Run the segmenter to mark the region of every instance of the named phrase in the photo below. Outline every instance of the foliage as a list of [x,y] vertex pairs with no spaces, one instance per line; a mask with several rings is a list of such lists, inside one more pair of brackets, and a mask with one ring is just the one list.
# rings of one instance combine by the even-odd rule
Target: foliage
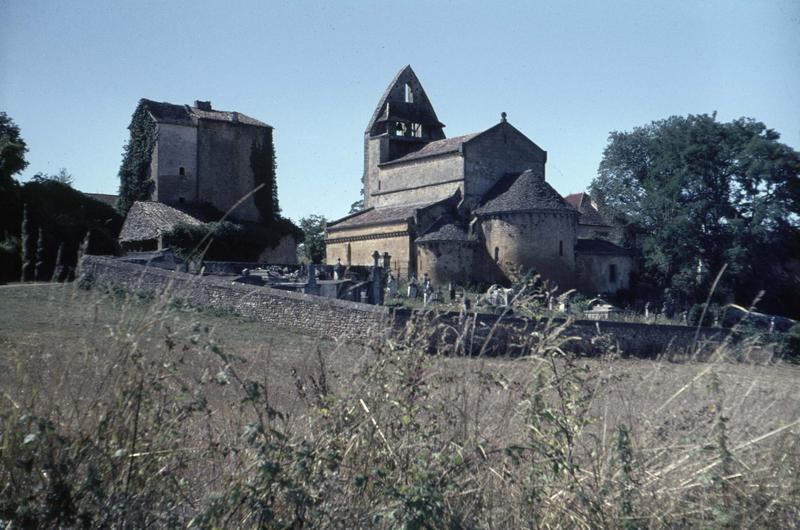
[[[14,245],[10,241],[14,234],[19,235],[19,228],[21,220],[22,206],[20,198],[20,184],[12,177],[27,167],[28,163],[25,159],[27,148],[25,141],[21,137],[19,128],[5,112],[0,112],[0,244],[7,240],[6,249],[10,248]],[[15,274],[7,274],[10,269],[4,258],[0,264],[0,282],[5,277],[19,277]],[[3,251],[4,255],[7,255],[7,251]]]
[[797,285],[785,265],[800,254],[800,154],[779,141],[778,133],[751,119],[743,118],[727,123],[718,122],[715,115],[704,115],[675,116],[624,132],[612,132],[596,177],[591,186],[592,196],[605,212],[629,222],[641,236],[637,240],[644,259],[644,279],[669,290],[671,298],[685,306],[702,300],[717,271],[729,264],[717,294],[720,298],[731,293],[740,304],[748,305],[760,291],[766,289],[765,307],[800,315],[800,302],[788,295],[789,287]]
[[363,210],[364,208],[364,200],[363,198],[358,200],[351,204],[348,214],[352,214],[357,213]]
[[252,223],[237,224],[229,221],[222,221],[207,223],[203,225],[190,225],[180,222],[171,230],[163,234],[164,246],[170,247],[180,258],[191,259],[201,255],[207,260],[237,261],[257,261],[260,254],[268,247],[275,247],[285,234],[290,234],[297,239],[301,239],[302,233],[289,221],[279,217],[269,226]]
[[10,183],[13,176],[26,168],[28,163],[25,159],[25,153],[28,151],[25,140],[20,137],[20,130],[11,117],[4,112],[0,112],[0,186],[5,186]]
[[263,130],[264,137],[260,143],[254,141],[251,148],[250,163],[253,172],[255,185],[262,187],[255,192],[254,199],[264,224],[269,224],[280,215],[276,176],[276,160],[272,128],[267,128]]
[[142,200],[150,200],[153,184],[150,173],[151,154],[155,145],[157,136],[156,125],[150,116],[146,106],[141,100],[133,115],[129,126],[130,136],[123,150],[123,158],[119,172],[120,183],[117,207],[122,214],[126,214],[135,201]]
[[304,242],[301,249],[301,253],[306,261],[313,263],[322,263],[325,258],[325,243],[324,238],[327,219],[323,216],[312,214],[306,217],[300,219],[300,228],[304,234]]
[[32,178],[33,181],[39,182],[50,181],[54,181],[71,187],[74,181],[73,175],[68,172],[66,168],[61,168],[58,173],[54,174],[40,173],[35,174]]
[[[67,269],[74,269],[77,264],[79,247],[86,234],[91,233],[91,245],[85,250],[91,254],[114,254],[118,251],[117,238],[122,225],[123,219],[113,207],[92,198],[60,182],[46,179],[26,182],[20,189],[17,200],[19,205],[18,216],[9,227],[5,228],[10,248],[16,249],[16,263],[26,263],[25,280],[33,279],[35,265],[39,262],[37,276],[42,279],[49,279],[55,270],[58,248],[62,246],[62,260]],[[20,280],[19,265],[11,267],[5,263],[0,271],[0,281]],[[40,229],[42,233],[39,250],[37,253],[37,236]],[[23,217],[23,204],[25,212]]]

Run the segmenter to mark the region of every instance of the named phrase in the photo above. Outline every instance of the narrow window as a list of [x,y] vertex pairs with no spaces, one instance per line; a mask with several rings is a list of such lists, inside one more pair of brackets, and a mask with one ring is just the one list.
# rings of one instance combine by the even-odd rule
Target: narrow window
[[382,181],[378,180],[378,189],[380,192],[381,188],[381,182]]
[[405,86],[405,102],[408,103],[413,103],[414,101],[413,92],[410,84],[406,83]]
[[559,243],[559,256],[563,256],[563,240],[560,240]]
[[179,174],[180,176],[184,176],[185,174],[185,169],[184,167],[180,167],[179,170]]
[[498,262],[499,260],[499,247],[495,247],[494,254],[494,258],[495,262]]
[[347,242],[346,251],[346,262],[349,267],[351,264],[351,244]]
[[616,283],[617,279],[617,268],[615,264],[610,264],[609,267],[609,279],[610,283]]
[[418,123],[412,123],[411,126],[411,133],[413,137],[420,138],[422,137],[422,125]]

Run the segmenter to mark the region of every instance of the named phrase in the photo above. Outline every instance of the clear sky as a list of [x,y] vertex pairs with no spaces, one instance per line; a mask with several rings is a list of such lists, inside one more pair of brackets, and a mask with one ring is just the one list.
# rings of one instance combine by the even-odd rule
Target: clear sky
[[721,121],[749,115],[780,132],[785,143],[800,149],[800,1],[740,1],[452,2],[397,0],[393,2],[223,1],[160,2],[0,0],[0,108],[16,120],[29,147],[29,167],[21,178],[65,168],[75,176],[75,187],[84,191],[117,193],[118,170],[132,112],[141,97],[181,104],[210,99],[215,108],[242,112],[275,126],[280,204],[284,214],[294,219],[313,213],[337,219],[359,196],[363,159],[363,133],[376,103],[396,72],[406,64],[412,64],[450,137],[483,130],[497,123],[505,110],[511,123],[548,152],[547,178],[561,194],[584,190],[595,174],[610,131],[624,130],[672,115],[717,112]]

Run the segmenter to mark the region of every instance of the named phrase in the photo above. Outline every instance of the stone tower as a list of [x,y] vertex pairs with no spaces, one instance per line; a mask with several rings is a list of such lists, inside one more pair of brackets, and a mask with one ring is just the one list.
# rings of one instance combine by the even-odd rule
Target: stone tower
[[444,139],[443,125],[439,120],[419,80],[409,64],[408,65],[401,69],[389,85],[379,102],[365,131],[364,170],[362,180],[365,209],[373,206],[372,192],[379,191],[378,165],[398,158],[420,149],[429,142]]

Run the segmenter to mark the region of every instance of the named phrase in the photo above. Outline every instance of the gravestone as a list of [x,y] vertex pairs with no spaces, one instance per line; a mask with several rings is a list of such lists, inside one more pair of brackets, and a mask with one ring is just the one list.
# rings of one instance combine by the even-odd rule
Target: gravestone
[[387,289],[389,298],[392,299],[396,298],[397,294],[397,281],[390,270],[387,281]]
[[418,296],[418,292],[419,288],[415,275],[412,275],[408,285],[407,295],[408,299],[412,300],[416,300]]

